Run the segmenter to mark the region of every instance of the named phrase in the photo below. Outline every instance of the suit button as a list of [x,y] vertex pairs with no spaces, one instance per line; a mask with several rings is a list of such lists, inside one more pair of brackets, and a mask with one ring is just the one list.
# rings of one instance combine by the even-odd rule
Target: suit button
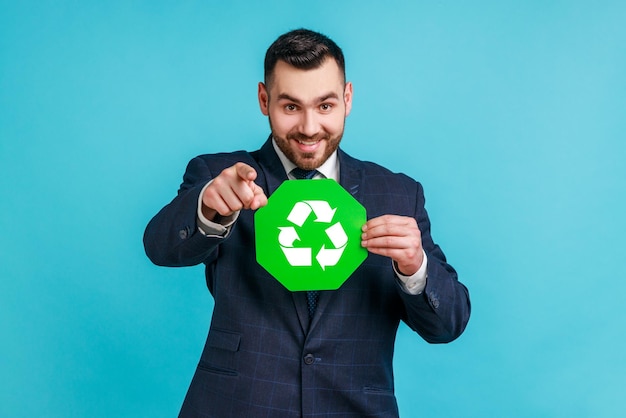
[[315,357],[312,355],[314,354],[308,354],[304,356],[304,360],[305,364],[310,365],[314,363],[315,361]]
[[179,231],[179,235],[180,239],[184,240],[188,238],[188,230],[186,229],[182,229]]

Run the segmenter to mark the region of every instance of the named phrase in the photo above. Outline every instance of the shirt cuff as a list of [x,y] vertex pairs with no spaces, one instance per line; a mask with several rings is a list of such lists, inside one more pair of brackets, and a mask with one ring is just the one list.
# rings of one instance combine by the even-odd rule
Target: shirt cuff
[[231,227],[238,218],[240,211],[235,212],[229,216],[220,216],[219,213],[214,221],[208,220],[204,215],[202,211],[202,199],[205,189],[210,185],[212,181],[209,181],[203,188],[199,196],[198,201],[197,214],[198,230],[207,237],[225,237],[230,231]]
[[416,295],[422,293],[426,285],[427,275],[427,258],[426,254],[422,249],[423,253],[423,261],[418,271],[411,276],[406,276],[400,273],[397,268],[395,262],[391,262],[395,273],[399,280],[399,284],[405,292],[409,294]]

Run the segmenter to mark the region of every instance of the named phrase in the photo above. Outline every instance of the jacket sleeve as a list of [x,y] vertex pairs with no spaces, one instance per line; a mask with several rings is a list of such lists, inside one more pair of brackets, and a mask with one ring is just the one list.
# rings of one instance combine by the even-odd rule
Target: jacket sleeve
[[188,165],[179,190],[177,196],[154,216],[147,226],[143,236],[144,247],[147,255],[152,262],[157,265],[175,267],[196,265],[216,258],[218,245],[226,238],[216,237],[208,237],[199,231],[197,223],[198,202],[201,190],[214,176],[203,157],[195,157]]
[[425,201],[422,187],[418,182],[415,215],[422,237],[422,245],[428,257],[426,287],[420,295],[411,295],[403,291],[399,292],[404,302],[406,313],[405,322],[428,342],[433,343],[448,343],[459,337],[463,332],[469,320],[471,308],[468,289],[458,281],[456,270],[447,263],[445,255],[439,246],[434,243],[431,236],[430,223],[425,207]]

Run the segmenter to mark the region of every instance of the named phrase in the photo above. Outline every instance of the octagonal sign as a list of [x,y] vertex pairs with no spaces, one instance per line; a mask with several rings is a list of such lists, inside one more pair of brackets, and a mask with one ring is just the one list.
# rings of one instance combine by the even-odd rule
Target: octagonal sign
[[361,228],[366,222],[366,209],[333,179],[320,179],[318,180],[286,180],[270,197],[267,205],[259,209],[255,214],[255,238],[257,262],[262,266],[290,291],[317,290],[337,290],[367,257],[367,250],[361,246]]

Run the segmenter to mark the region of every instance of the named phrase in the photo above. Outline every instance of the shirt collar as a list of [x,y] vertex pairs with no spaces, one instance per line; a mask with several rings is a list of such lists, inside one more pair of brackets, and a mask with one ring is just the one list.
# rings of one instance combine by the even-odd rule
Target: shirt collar
[[[335,150],[329,157],[317,170],[319,172],[326,178],[332,179],[338,182],[339,180],[339,162],[337,156],[337,150]],[[296,166],[280,149],[277,145],[273,137],[272,140],[272,144],[289,178],[292,178],[290,173]]]

